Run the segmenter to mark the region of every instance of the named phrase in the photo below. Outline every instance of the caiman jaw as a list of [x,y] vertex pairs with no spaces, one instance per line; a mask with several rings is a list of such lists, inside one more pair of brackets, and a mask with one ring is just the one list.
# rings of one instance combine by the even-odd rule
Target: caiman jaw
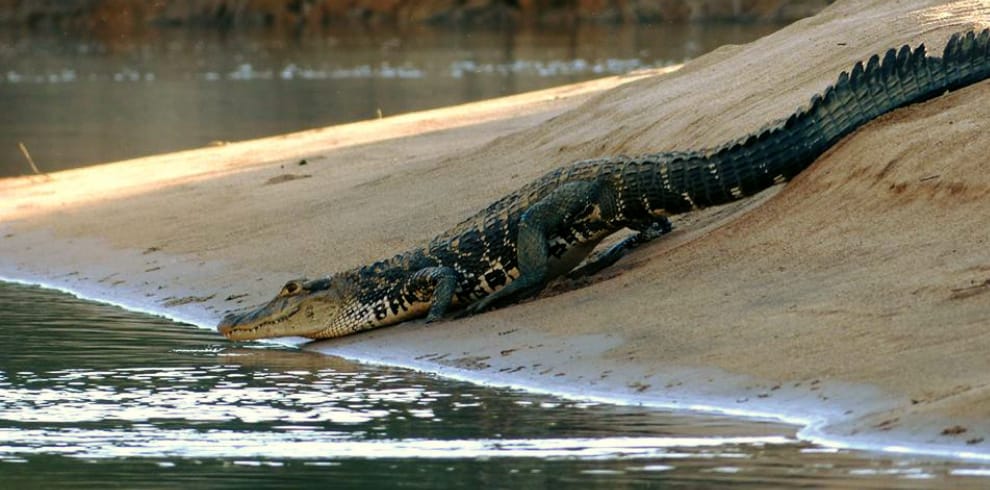
[[340,289],[329,279],[309,281],[302,279],[289,281],[271,301],[252,310],[228,313],[217,325],[218,332],[232,340],[250,340],[264,338],[293,336],[314,337],[340,314],[343,303]]
[[241,313],[228,313],[217,326],[219,333],[232,340],[250,340],[275,336],[303,335],[309,332],[290,333],[285,329],[279,329],[279,325],[283,324],[299,312],[299,308],[292,308],[288,310],[274,310],[274,315],[268,316],[262,315],[268,311],[269,304],[254,310]]

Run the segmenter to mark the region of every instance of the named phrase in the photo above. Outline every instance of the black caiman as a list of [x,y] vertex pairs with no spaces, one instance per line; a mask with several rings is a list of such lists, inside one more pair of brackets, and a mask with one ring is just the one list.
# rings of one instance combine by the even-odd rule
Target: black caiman
[[[899,107],[919,102],[990,77],[990,30],[952,35],[940,57],[928,56],[923,45],[890,50],[840,74],[836,82],[789,117],[770,124],[755,133],[711,149],[591,159],[553,170],[501,199],[433,239],[428,245],[367,265],[319,279],[288,281],[273,300],[253,310],[225,315],[217,330],[235,340],[296,335],[316,339],[337,337],[421,317],[436,321],[455,307],[468,314],[537,294],[551,279],[567,274],[591,273],[614,262],[626,250],[670,231],[669,215],[744,198],[796,175],[836,142],[870,120]],[[584,261],[603,238],[628,227],[637,233],[591,259]]]

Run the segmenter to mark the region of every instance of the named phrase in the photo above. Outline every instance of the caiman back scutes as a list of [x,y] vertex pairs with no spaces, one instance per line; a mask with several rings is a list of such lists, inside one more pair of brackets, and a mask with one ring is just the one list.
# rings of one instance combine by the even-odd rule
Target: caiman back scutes
[[[953,35],[940,57],[928,57],[923,45],[912,50],[908,45],[855,64],[849,72],[842,72],[835,83],[789,117],[772,123],[755,133],[710,149],[584,160],[549,172],[495,202],[432,240],[428,245],[373,264],[334,275],[302,290],[308,295],[298,302],[317,301],[329,294],[347,299],[333,318],[314,319],[308,328],[280,317],[296,315],[278,299],[251,312],[228,315],[218,327],[227,336],[241,339],[283,335],[302,335],[314,338],[334,337],[423,316],[434,300],[431,283],[414,277],[420,270],[457,281],[451,305],[473,307],[483,304],[520,277],[520,224],[537,203],[552,202],[562,189],[584,182],[589,205],[574,207],[546,237],[549,259],[561,259],[575,250],[582,252],[605,236],[626,227],[640,229],[661,217],[740,199],[795,176],[840,139],[876,117],[904,105],[919,102],[990,77],[990,30]],[[263,332],[250,326],[277,316],[279,329]],[[347,285],[336,289],[323,283]]]

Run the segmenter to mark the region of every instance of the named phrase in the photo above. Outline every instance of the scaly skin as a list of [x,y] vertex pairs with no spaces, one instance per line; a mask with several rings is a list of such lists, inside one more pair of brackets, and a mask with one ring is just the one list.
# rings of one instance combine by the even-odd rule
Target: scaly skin
[[836,83],[812,99],[808,107],[749,136],[712,149],[587,160],[551,171],[434,238],[425,248],[417,248],[391,258],[314,281],[290,281],[272,301],[248,312],[227,314],[217,329],[230,339],[241,340],[282,336],[301,336],[315,339],[337,337],[424,316],[430,321],[439,319],[452,307],[471,313],[536,294],[550,280],[572,271],[603,238],[627,227],[640,233],[607,252],[583,270],[592,272],[615,261],[626,249],[664,234],[670,228],[667,216],[743,198],[795,176],[840,139],[877,116],[906,105],[919,102],[990,77],[990,30],[953,36],[940,58],[926,56],[924,46],[888,51],[882,59],[877,55],[841,74]]

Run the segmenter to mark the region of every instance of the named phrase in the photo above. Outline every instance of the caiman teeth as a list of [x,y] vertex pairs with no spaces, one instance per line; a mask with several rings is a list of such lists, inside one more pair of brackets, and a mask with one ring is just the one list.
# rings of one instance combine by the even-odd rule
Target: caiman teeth
[[299,308],[295,308],[288,311],[279,311],[280,314],[277,318],[265,320],[255,324],[238,325],[224,326],[221,333],[229,336],[233,334],[252,333],[268,326],[280,324],[288,320],[296,314],[299,310]]

